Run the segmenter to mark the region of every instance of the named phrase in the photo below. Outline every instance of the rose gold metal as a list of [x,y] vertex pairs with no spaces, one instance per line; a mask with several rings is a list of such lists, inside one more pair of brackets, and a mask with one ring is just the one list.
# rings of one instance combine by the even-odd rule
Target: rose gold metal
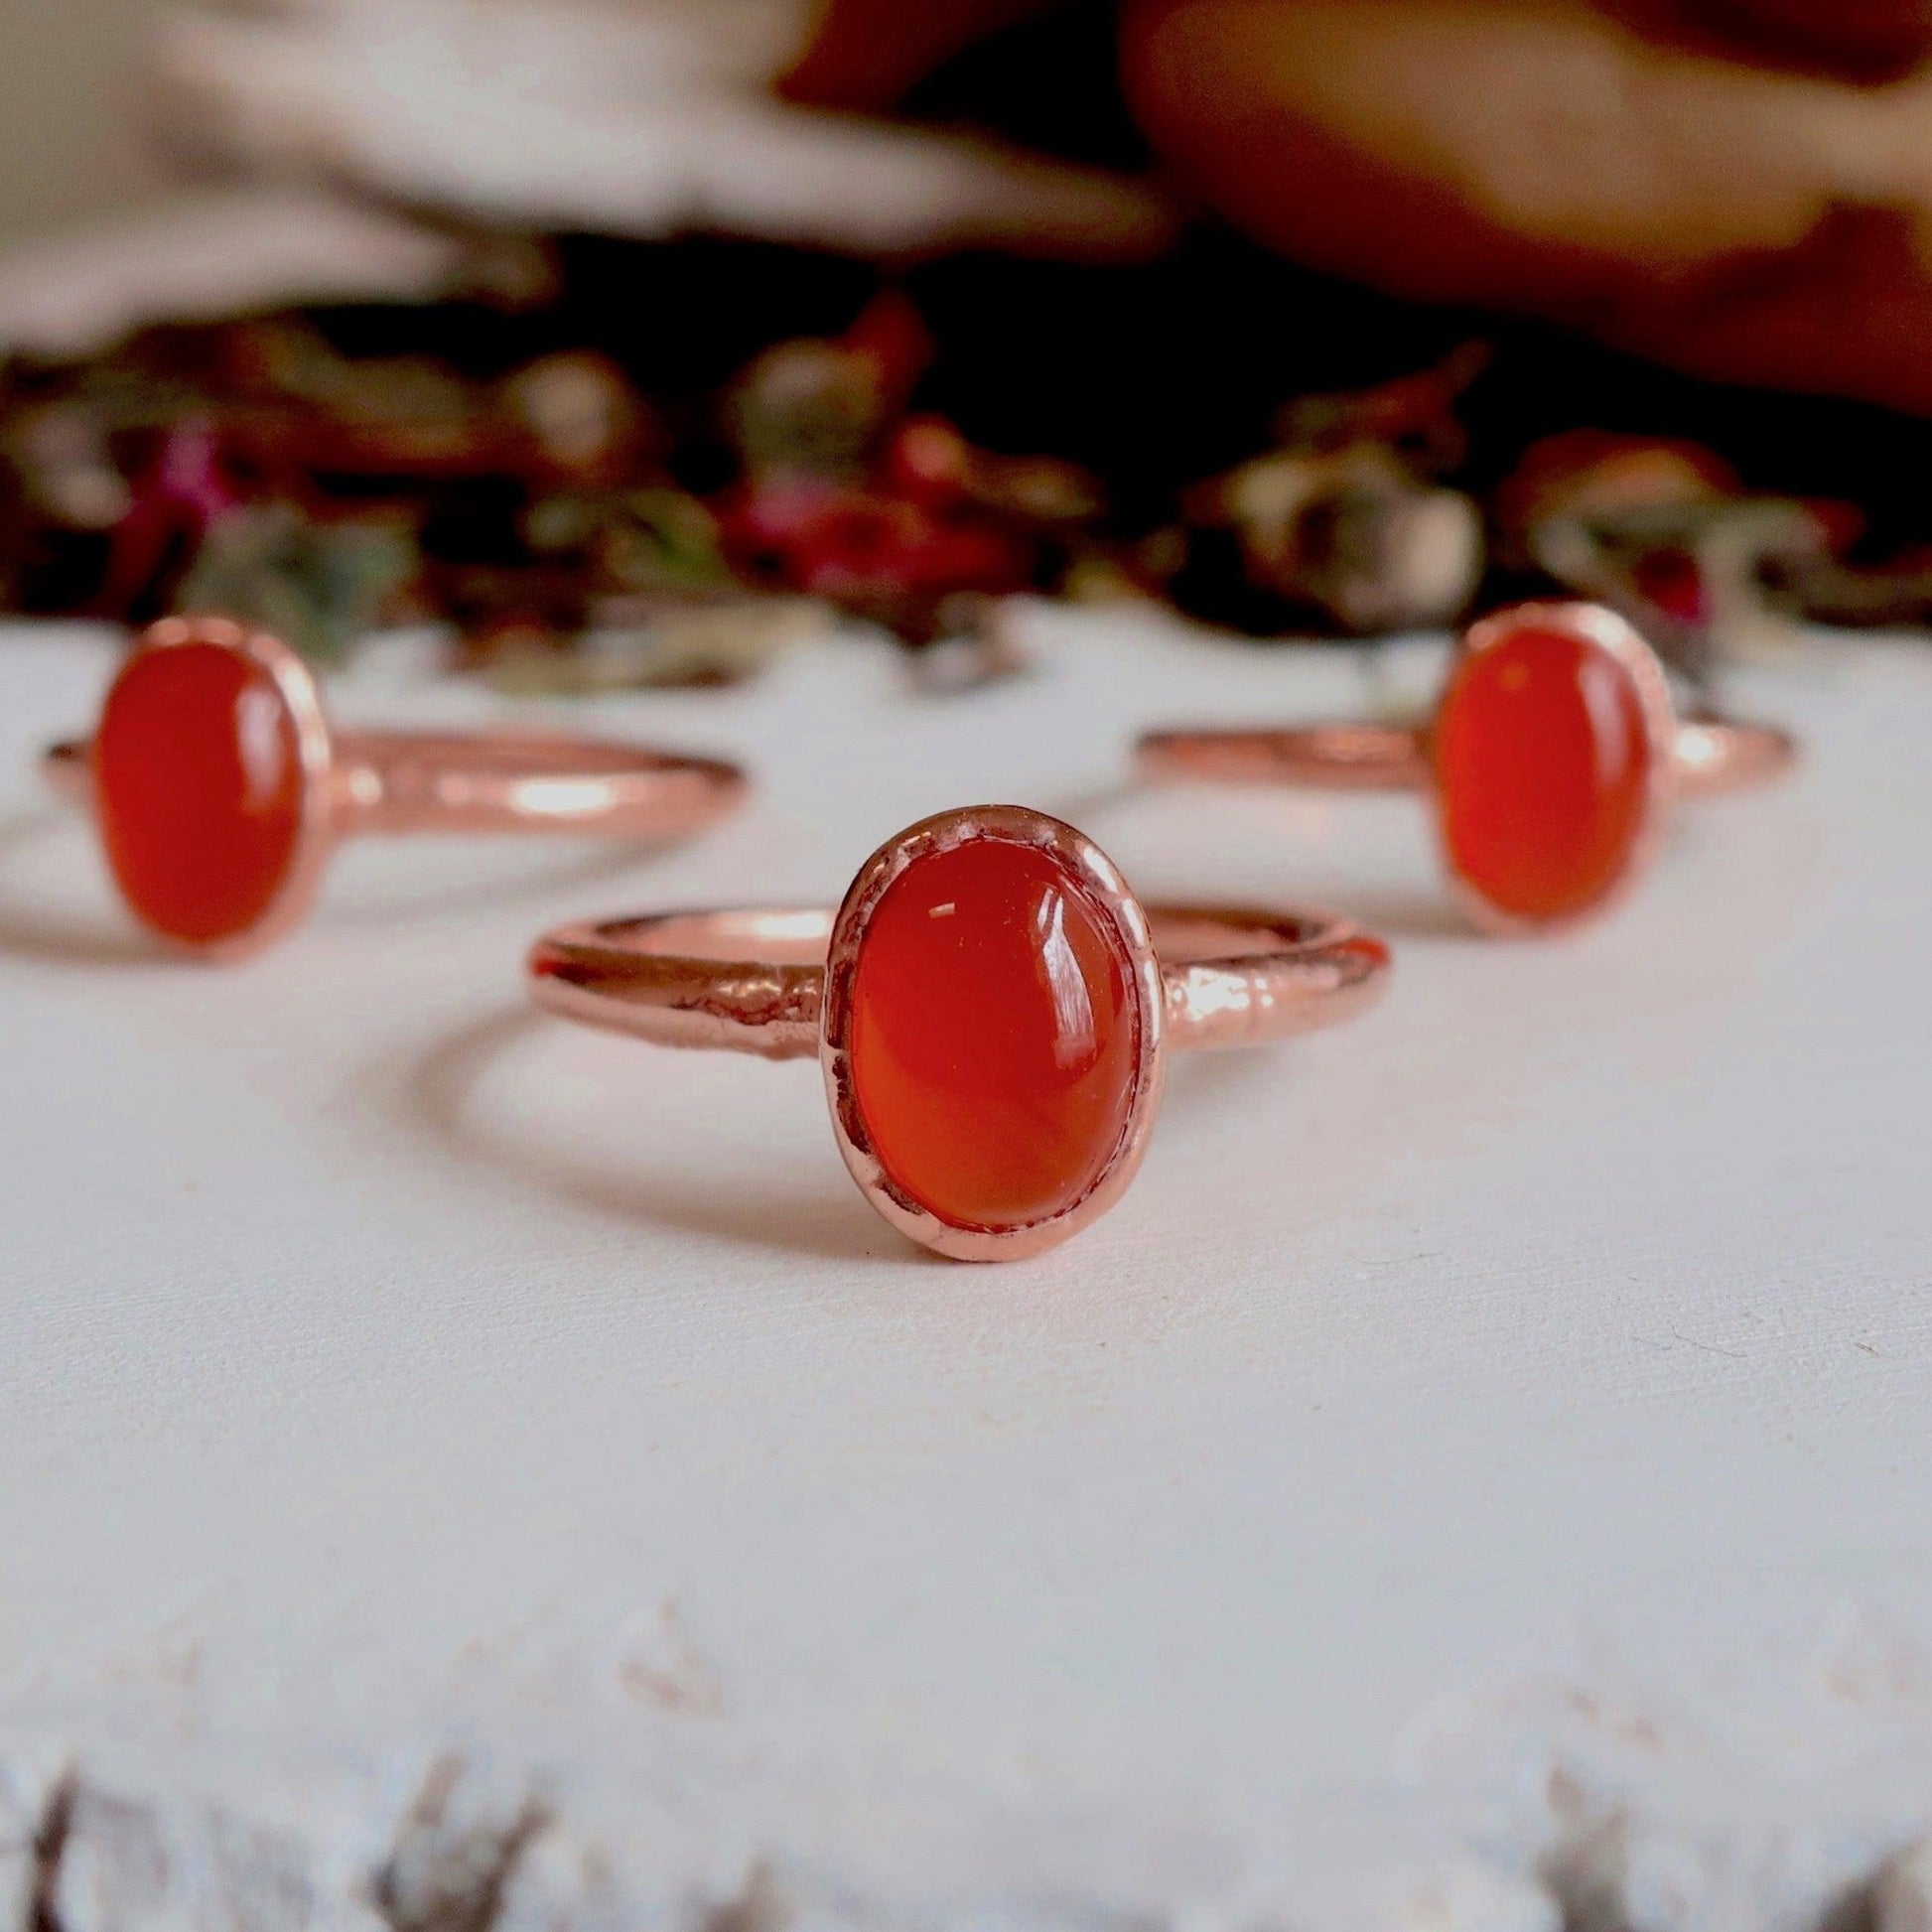
[[[293,929],[310,911],[334,847],[345,837],[367,834],[548,832],[656,842],[695,832],[738,807],[748,790],[744,774],[730,763],[599,740],[498,731],[473,734],[332,733],[312,671],[297,654],[274,635],[213,617],[172,618],[150,626],[135,648],[140,653],[191,643],[212,644],[241,654],[270,677],[296,728],[302,777],[298,839],[287,878],[265,914],[244,933],[204,945],[159,934],[171,947],[207,959],[232,960],[258,953]],[[91,743],[69,740],[50,747],[41,759],[45,778],[59,795],[91,808],[94,791]]]
[[[1157,1106],[1167,1051],[1260,1044],[1341,1022],[1367,1010],[1385,989],[1390,955],[1378,939],[1326,914],[1272,908],[1140,905],[1109,859],[1076,829],[1025,808],[994,806],[948,812],[909,828],[880,848],[861,870],[840,908],[754,908],[672,912],[561,927],[539,940],[528,959],[532,997],[551,1013],[664,1045],[748,1052],[771,1059],[820,1058],[839,1150],[862,1192],[888,1221],[923,1245],[957,1259],[1014,1259],[1049,1248],[1093,1222],[1119,1198],[1140,1163]],[[1032,845],[1053,852],[1116,940],[1136,991],[1137,1072],[1124,1131],[1106,1167],[1084,1197],[1045,1221],[1015,1228],[964,1228],[942,1221],[896,1189],[874,1155],[852,1092],[849,1045],[853,977],[868,921],[890,885],[915,860],[981,837]]]
[[1382,940],[1347,922],[1323,913],[1211,906],[1159,905],[1147,908],[1163,976],[1168,1047],[1180,1050],[1208,1050],[1266,1044],[1339,1024],[1368,1011],[1384,994],[1391,955]]
[[835,913],[822,907],[683,911],[564,925],[535,944],[527,962],[535,1003],[564,1017],[666,1046],[744,1052],[774,1060],[813,1057],[818,1053],[826,953]]
[[1678,723],[1675,754],[1678,796],[1711,796],[1756,787],[1786,775],[1797,761],[1797,744],[1789,734],[1773,727],[1716,718],[1696,717]]
[[1427,730],[1400,726],[1323,724],[1301,728],[1166,730],[1145,734],[1137,744],[1137,774],[1151,781],[1205,781],[1372,791],[1414,791],[1428,788],[1432,781]]
[[[1592,920],[1622,901],[1652,864],[1670,810],[1680,796],[1708,796],[1755,786],[1787,773],[1798,756],[1793,738],[1777,728],[1711,717],[1678,719],[1661,662],[1633,625],[1603,607],[1578,601],[1514,605],[1471,625],[1459,644],[1462,656],[1492,647],[1531,624],[1576,636],[1611,654],[1634,681],[1645,721],[1651,776],[1645,817],[1625,873],[1610,893],[1581,914],[1558,920],[1526,920],[1499,910],[1458,875],[1444,846],[1453,896],[1469,917],[1486,930],[1505,934],[1544,933]],[[1433,728],[1342,723],[1280,729],[1168,730],[1146,734],[1136,747],[1138,775],[1154,781],[1202,780],[1339,790],[1438,792],[1438,779],[1432,752]]]
[[[540,939],[529,956],[532,997],[548,1012],[664,1046],[739,1052],[775,1060],[815,1057],[819,1050],[826,963],[836,911],[828,907],[775,907],[671,912],[561,926]],[[1144,908],[1161,966],[1167,1048],[1190,1051],[1268,1043],[1349,1019],[1379,998],[1389,955],[1382,942],[1343,921],[1315,913],[1225,907],[1155,907]]]
[[[1165,730],[1145,734],[1137,747],[1137,771],[1146,779],[1167,782],[1200,781],[1281,785],[1311,789],[1410,792],[1433,789],[1429,727],[1323,724],[1301,728]],[[1754,787],[1787,772],[1797,758],[1793,739],[1778,728],[1737,721],[1702,717],[1678,723],[1675,755],[1679,795],[1707,796]]]
[[499,731],[467,735],[372,733],[340,734],[335,743],[338,805],[345,833],[369,834],[554,832],[655,841],[694,832],[742,803],[747,784],[737,768],[727,763],[594,740]]

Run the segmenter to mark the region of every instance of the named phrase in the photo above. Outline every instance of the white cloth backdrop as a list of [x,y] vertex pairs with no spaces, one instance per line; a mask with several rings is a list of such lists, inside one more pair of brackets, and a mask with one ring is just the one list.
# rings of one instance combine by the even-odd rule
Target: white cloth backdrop
[[[916,697],[883,644],[832,639],[748,690],[616,699],[563,716],[747,759],[762,787],[744,818],[673,854],[420,841],[346,854],[309,930],[248,968],[209,971],[156,959],[117,914],[86,833],[39,799],[30,752],[87,719],[110,658],[102,638],[20,627],[0,637],[0,1662],[16,1878],[62,1769],[77,1764],[60,1882],[69,1925],[224,1923],[208,1898],[246,1890],[262,1925],[404,1922],[410,1870],[484,1874],[501,1925],[631,1924],[735,1901],[834,1918],[999,1906],[1050,1922],[1117,1907],[1230,1925],[1550,1927],[1549,1891],[1600,1883],[1640,1927],[1800,1927],[1932,1820],[1932,1479],[1928,1139],[1932,657],[1921,643],[1841,641],[1737,681],[1749,708],[1802,721],[1812,752],[1787,789],[1687,812],[1647,892],[1611,924],[1562,944],[1484,943],[1454,925],[1413,801],[1124,789],[1130,736],[1156,720],[1309,716],[1430,686],[1428,646],[1385,652],[1373,692],[1354,654],[1204,643],[1143,619],[1037,614],[1034,675],[968,696]],[[934,1263],[877,1222],[842,1173],[813,1067],[661,1052],[525,1014],[518,956],[549,920],[660,904],[834,896],[878,839],[927,810],[998,797],[1075,818],[1152,894],[1303,897],[1360,910],[1399,946],[1395,989],[1368,1022],[1271,1053],[1177,1066],[1146,1168],[1124,1206],[1076,1246],[1007,1270]],[[332,694],[343,717],[464,722],[502,707],[379,651]]]

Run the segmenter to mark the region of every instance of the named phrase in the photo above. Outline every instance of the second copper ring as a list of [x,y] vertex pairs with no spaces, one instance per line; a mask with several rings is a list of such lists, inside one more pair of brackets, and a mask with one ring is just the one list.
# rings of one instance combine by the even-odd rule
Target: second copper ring
[[329,858],[342,838],[359,834],[549,832],[655,842],[692,833],[737,807],[748,787],[735,765],[606,740],[516,733],[338,732],[327,718],[315,677],[300,657],[275,636],[219,618],[168,619],[150,627],[111,683],[92,739],[53,745],[43,760],[54,787],[92,809],[113,877],[130,911],[163,940],[204,958],[234,959],[259,951],[298,924],[312,905]]

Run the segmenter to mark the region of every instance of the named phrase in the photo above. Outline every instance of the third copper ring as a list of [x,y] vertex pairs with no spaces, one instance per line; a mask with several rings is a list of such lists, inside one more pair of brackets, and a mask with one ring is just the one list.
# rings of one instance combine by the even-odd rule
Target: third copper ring
[[1499,612],[1473,624],[1463,638],[1431,724],[1418,728],[1364,724],[1316,724],[1295,728],[1160,731],[1141,739],[1137,766],[1145,776],[1337,789],[1422,791],[1433,795],[1444,862],[1464,910],[1488,931],[1546,931],[1603,912],[1634,886],[1650,864],[1675,799],[1749,786],[1783,773],[1795,758],[1792,740],[1779,729],[1713,718],[1679,718],[1662,663],[1629,622],[1602,607],[1582,603],[1530,603]]

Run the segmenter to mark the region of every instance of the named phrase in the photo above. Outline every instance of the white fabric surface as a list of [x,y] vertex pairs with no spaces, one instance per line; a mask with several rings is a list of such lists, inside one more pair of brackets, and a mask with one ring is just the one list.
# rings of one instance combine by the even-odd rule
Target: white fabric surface
[[[1932,1814],[1932,1710],[1917,1652],[1932,1620],[1932,1213],[1926,1193],[1932,656],[1921,643],[1830,640],[1800,662],[1739,677],[1743,708],[1800,722],[1810,757],[1783,790],[1686,809],[1653,880],[1615,920],[1564,943],[1484,942],[1454,924],[1413,800],[1124,789],[1130,736],[1154,721],[1308,717],[1431,687],[1433,652],[1276,652],[1201,641],[1143,619],[1036,614],[1035,674],[970,696],[915,697],[884,645],[842,638],[798,652],[753,689],[613,699],[562,716],[747,759],[761,788],[742,819],[672,854],[414,840],[345,853],[309,929],[269,958],[229,971],[164,963],[123,922],[86,832],[39,799],[30,752],[88,719],[109,658],[98,636],[22,628],[0,635],[0,1655],[11,1714],[63,1738],[195,1753],[196,1778],[313,1750],[374,1755],[461,1728],[561,1781],[572,1827],[619,1849],[645,1841],[636,1778],[674,1811],[687,1863],[774,1849],[880,1884],[1301,1903],[1305,1924],[1358,1922],[1317,1902],[1474,1845],[1505,1863],[1547,1825],[1552,1739],[1583,1724],[1630,1790],[1678,1762],[1665,1815],[1763,1876],[1765,1836],[1840,1819],[1853,1865]],[[814,1067],[661,1052],[525,1014],[519,953],[548,921],[653,905],[834,896],[878,840],[927,810],[997,798],[1057,810],[1097,836],[1145,893],[1304,897],[1358,911],[1399,947],[1392,995],[1365,1023],[1264,1054],[1177,1064],[1146,1167],[1122,1208],[1068,1249],[1010,1269],[936,1263],[879,1223],[842,1173]],[[331,695],[341,719],[466,721],[503,707],[377,655]],[[1479,1872],[1432,1924],[1543,1924]],[[1838,1868],[1807,1838],[1798,1888]]]

